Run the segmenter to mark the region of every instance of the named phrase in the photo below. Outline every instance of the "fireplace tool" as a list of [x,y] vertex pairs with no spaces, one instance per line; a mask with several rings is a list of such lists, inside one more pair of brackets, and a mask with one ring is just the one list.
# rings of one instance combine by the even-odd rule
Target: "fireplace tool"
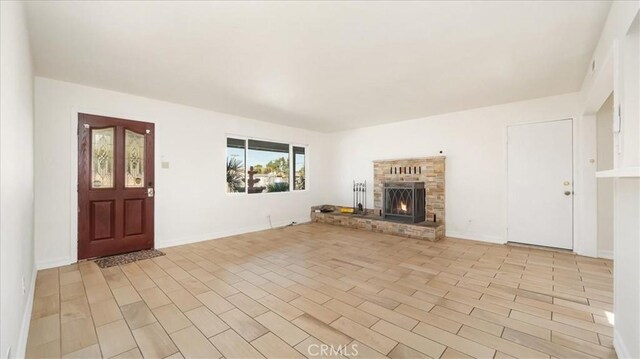
[[366,214],[366,181],[362,182],[356,182],[354,179],[353,184],[353,206],[355,213]]

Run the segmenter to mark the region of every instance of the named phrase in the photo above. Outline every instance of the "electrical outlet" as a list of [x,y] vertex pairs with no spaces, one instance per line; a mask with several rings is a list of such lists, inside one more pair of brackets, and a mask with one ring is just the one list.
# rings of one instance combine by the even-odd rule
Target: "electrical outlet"
[[23,276],[21,280],[22,287],[22,291],[23,295],[26,294],[26,288],[24,276]]

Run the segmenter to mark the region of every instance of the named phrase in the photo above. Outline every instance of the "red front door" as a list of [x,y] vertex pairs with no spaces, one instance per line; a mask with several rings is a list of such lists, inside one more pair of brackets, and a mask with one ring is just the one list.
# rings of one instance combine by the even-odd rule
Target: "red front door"
[[79,113],[78,129],[78,259],[84,259],[111,255],[152,248],[154,244],[154,124]]

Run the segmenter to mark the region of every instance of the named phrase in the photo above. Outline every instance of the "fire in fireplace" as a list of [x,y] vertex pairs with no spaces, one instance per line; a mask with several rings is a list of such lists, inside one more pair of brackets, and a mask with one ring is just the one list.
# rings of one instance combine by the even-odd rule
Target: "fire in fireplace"
[[382,184],[384,188],[383,195],[383,210],[384,218],[394,220],[405,222],[416,223],[425,221],[425,208],[426,200],[424,182],[390,182]]

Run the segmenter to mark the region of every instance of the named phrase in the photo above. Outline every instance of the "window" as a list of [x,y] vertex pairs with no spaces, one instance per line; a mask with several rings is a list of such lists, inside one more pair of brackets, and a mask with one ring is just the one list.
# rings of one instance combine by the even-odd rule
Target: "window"
[[227,188],[227,193],[245,192],[246,174],[245,169],[246,156],[245,151],[247,141],[239,139],[227,138],[226,176]]
[[306,190],[305,173],[305,147],[299,146],[293,146],[289,144],[253,139],[247,139],[227,138],[227,193],[247,193],[254,194],[258,193],[285,192],[292,190]]
[[293,146],[293,159],[294,181],[294,190],[305,190],[305,148],[301,147]]
[[289,191],[289,145],[286,144],[254,140],[248,140],[248,148],[249,172],[248,193],[281,192]]

